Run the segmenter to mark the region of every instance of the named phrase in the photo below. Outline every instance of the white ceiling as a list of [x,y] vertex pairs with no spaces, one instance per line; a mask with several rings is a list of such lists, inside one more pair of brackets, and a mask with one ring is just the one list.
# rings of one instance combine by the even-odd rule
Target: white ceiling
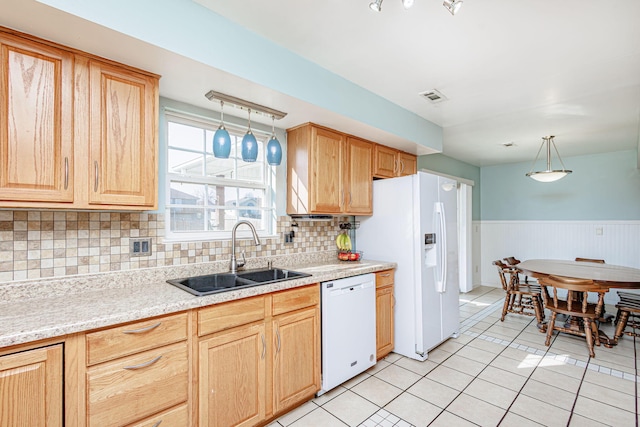
[[[597,0],[466,0],[457,16],[452,16],[442,7],[441,0],[417,0],[411,10],[403,10],[400,0],[384,0],[380,14],[369,10],[367,0],[241,0],[196,0],[217,13],[355,83],[443,127],[445,155],[479,166],[532,160],[540,145],[542,135],[553,134],[562,157],[630,149],[639,147],[640,107],[640,0],[601,1]],[[224,81],[225,92],[242,98],[250,92],[252,101],[290,112],[278,125],[284,128],[308,121],[333,124],[341,130],[383,142],[422,155],[421,148],[374,128],[254,84],[43,5],[32,0],[4,0],[0,24],[161,74],[160,92],[165,97],[212,109],[211,103],[204,98],[213,81]],[[432,106],[417,93],[436,88],[449,100]],[[514,143],[509,149],[503,143]]]

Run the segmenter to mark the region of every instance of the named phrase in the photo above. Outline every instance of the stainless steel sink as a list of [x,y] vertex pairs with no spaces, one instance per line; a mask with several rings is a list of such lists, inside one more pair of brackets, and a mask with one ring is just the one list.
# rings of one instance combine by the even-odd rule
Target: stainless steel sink
[[167,280],[167,282],[197,296],[201,296],[238,289],[299,278],[312,276],[310,274],[276,268],[272,269],[249,270],[237,273],[221,273],[177,279]]

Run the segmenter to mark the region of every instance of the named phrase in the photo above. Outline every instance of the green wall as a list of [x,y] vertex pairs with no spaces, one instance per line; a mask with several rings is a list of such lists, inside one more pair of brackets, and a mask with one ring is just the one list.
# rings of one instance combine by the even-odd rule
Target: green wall
[[566,168],[574,172],[559,181],[548,183],[541,183],[524,176],[531,169],[531,162],[484,167],[480,171],[482,185],[480,193],[482,202],[481,209],[481,220],[640,220],[640,171],[637,167],[637,150],[630,150],[600,154],[562,158]]
[[449,175],[467,179],[474,182],[474,186],[472,192],[472,220],[480,220],[481,216],[481,168],[440,154],[418,156],[418,169],[426,169]]

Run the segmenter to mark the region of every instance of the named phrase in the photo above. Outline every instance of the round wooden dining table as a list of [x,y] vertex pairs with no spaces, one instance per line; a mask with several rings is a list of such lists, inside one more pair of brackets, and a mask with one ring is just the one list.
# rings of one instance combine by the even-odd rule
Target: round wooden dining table
[[[516,268],[528,275],[539,279],[550,275],[567,277],[571,278],[591,280],[602,288],[607,293],[611,288],[630,289],[636,289],[640,290],[640,269],[615,265],[589,262],[566,260],[534,259],[524,261],[516,265]],[[601,331],[600,336],[600,341],[609,348],[617,343]],[[613,316],[609,315],[605,316],[604,310],[602,320],[609,321]],[[542,325],[541,331],[546,330],[546,325]]]
[[566,260],[537,259],[523,261],[515,266],[528,275],[537,278],[541,278],[551,275],[582,279],[592,280],[607,291],[612,288],[635,289],[640,289],[640,269],[616,265]]

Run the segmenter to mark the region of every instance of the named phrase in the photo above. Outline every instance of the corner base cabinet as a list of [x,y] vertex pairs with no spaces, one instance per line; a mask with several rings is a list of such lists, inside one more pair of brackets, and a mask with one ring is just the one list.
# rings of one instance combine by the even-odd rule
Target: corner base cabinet
[[376,273],[376,346],[377,350],[376,355],[378,360],[388,355],[394,349],[394,294],[394,270],[386,270]]

